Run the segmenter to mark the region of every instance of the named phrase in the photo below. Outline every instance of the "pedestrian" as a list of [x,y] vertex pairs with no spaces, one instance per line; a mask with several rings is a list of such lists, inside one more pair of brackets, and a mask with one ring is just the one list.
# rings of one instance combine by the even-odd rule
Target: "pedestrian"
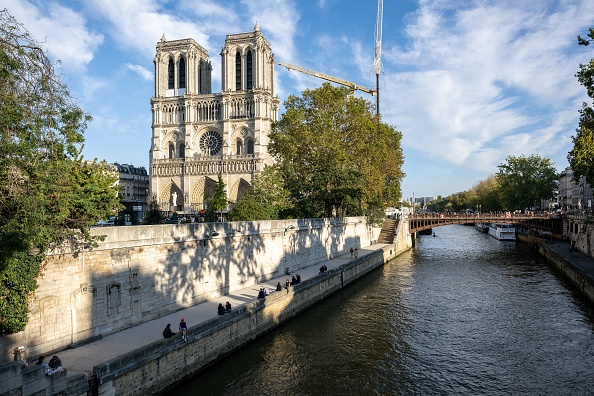
[[168,324],[167,324],[163,332],[163,337],[166,338],[170,338],[174,336],[172,335],[175,335],[174,331],[173,333],[170,327],[172,325]]
[[226,307],[226,312],[229,313],[230,313],[232,309],[231,304],[228,300],[226,303],[225,309]]
[[288,295],[290,283],[289,279],[286,279],[285,285],[285,289],[286,289]]
[[37,365],[43,366],[45,375],[50,375],[50,372],[51,370],[48,364],[44,362],[44,356],[42,355],[41,357],[40,355],[36,364]]
[[356,247],[354,250],[354,258],[357,259],[358,257],[358,250]]
[[180,319],[179,330],[182,334],[182,339],[185,341],[187,341],[187,324],[183,318]]
[[218,315],[225,315],[226,311],[225,313],[225,309],[222,304],[223,303],[219,303],[218,308]]
[[265,293],[263,288],[260,288],[257,298],[260,299],[265,298]]
[[277,284],[276,289],[276,291],[282,291],[282,286],[280,282],[280,280]]
[[299,274],[296,274],[295,276],[298,284],[301,282],[301,278]]
[[354,252],[353,246],[352,248],[351,246],[350,251],[351,258],[353,258]]
[[296,280],[295,276],[292,276],[291,283],[290,282],[291,286],[293,286],[297,284],[297,280]]
[[59,357],[54,355],[49,362],[48,367],[49,365],[49,373],[46,375],[52,375],[56,373],[57,372],[63,372],[62,363]]

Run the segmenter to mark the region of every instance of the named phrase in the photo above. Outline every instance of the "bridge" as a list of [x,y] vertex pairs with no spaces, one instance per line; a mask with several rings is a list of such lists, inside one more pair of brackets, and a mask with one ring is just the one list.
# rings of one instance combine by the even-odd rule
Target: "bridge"
[[557,215],[521,214],[492,214],[486,213],[470,214],[432,213],[410,215],[404,220],[409,222],[409,231],[411,234],[417,232],[431,229],[436,227],[457,224],[496,223],[504,223],[550,231],[554,233],[562,233],[562,219]]

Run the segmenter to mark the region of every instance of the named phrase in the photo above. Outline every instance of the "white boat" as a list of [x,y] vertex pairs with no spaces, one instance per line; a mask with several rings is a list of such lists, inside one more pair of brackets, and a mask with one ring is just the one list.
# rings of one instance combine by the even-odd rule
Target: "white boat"
[[487,223],[475,223],[475,228],[481,232],[486,233],[488,232],[489,228],[489,224]]
[[491,223],[489,227],[488,234],[499,240],[504,241],[516,241],[515,228],[512,224],[499,223]]

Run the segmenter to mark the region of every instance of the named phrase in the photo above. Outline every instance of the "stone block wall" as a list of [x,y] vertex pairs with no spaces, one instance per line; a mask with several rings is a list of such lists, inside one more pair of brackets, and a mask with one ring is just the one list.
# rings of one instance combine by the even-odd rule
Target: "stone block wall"
[[42,274],[38,280],[39,287],[31,298],[29,322],[24,332],[0,338],[2,354],[0,364],[12,361],[12,351],[17,346],[25,346],[29,357],[52,352],[99,337],[232,292],[284,274],[289,267],[291,271],[326,260],[329,256],[348,251],[349,247],[363,248],[378,237],[379,230],[368,227],[364,218],[352,218],[220,223],[197,223],[169,225],[94,228],[92,233],[107,236],[96,249],[80,253],[76,258],[67,252],[57,253],[46,257]]

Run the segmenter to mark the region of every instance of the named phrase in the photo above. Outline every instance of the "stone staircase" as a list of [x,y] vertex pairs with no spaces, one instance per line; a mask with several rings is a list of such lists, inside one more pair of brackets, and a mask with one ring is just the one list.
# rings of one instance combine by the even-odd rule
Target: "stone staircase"
[[385,219],[377,241],[378,243],[393,244],[396,236],[398,226],[400,220]]

